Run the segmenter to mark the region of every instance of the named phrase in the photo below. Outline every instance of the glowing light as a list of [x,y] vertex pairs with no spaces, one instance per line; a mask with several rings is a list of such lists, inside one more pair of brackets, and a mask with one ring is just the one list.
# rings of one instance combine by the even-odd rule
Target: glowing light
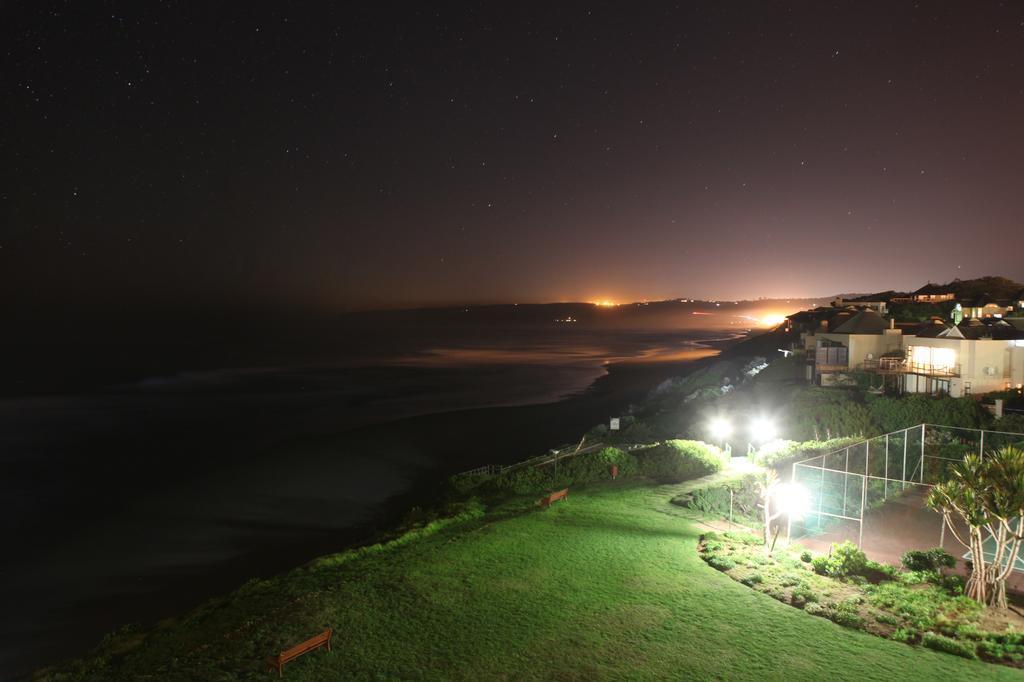
[[810,494],[805,487],[797,483],[783,483],[776,486],[772,495],[777,510],[793,519],[800,519],[804,517],[810,508]]
[[603,299],[605,300],[598,300],[593,302],[593,305],[600,307],[614,307],[618,305],[617,303],[611,300]]
[[786,321],[786,317],[782,315],[767,315],[767,316],[760,318],[759,322],[765,326],[774,327],[779,325]]
[[732,425],[727,418],[718,417],[711,420],[708,426],[710,432],[713,438],[718,441],[723,441],[729,437],[733,431]]
[[754,420],[750,426],[750,432],[753,441],[762,443],[774,440],[777,436],[777,430],[773,422],[769,419],[761,417]]
[[738,315],[737,317],[754,323],[760,326],[767,327],[775,327],[785,322],[787,318],[783,315],[779,314],[769,314],[762,317],[758,317],[750,315]]
[[913,346],[911,353],[911,360],[914,365],[921,365],[940,370],[952,370],[956,365],[956,351],[951,348],[943,348],[923,346]]

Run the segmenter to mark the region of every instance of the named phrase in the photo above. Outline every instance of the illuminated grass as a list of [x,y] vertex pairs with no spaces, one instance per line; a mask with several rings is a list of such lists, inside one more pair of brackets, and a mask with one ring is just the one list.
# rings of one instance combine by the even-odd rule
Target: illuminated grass
[[648,678],[753,680],[774,679],[1021,679],[1018,671],[913,647],[842,628],[762,595],[707,566],[695,551],[699,530],[668,502],[681,486],[652,487],[620,482],[572,491],[569,501],[540,512],[525,501],[384,551],[365,552],[348,560],[330,559],[273,580],[249,586],[149,635],[125,657],[108,665],[101,657],[68,667],[88,679],[241,679],[260,675],[259,662],[281,644],[293,644],[332,624],[336,631],[334,651],[312,653],[285,668],[287,680],[364,679]]

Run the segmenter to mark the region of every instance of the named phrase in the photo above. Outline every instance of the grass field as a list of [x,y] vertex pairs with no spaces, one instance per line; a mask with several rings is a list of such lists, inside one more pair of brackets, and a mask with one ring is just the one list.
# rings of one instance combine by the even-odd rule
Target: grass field
[[556,679],[805,680],[830,678],[868,680],[1021,680],[1021,672],[905,645],[847,629],[775,601],[708,567],[696,554],[699,528],[669,501],[683,486],[656,486],[622,481],[573,490],[569,500],[542,512],[524,500],[400,546],[345,559],[343,554],[269,581],[252,584],[177,621],[165,624],[145,636],[128,634],[109,640],[105,652],[66,667],[54,679],[208,680],[268,679],[259,662],[276,648],[303,640],[329,625],[335,627],[334,651],[308,654],[285,668],[286,680],[367,679]]

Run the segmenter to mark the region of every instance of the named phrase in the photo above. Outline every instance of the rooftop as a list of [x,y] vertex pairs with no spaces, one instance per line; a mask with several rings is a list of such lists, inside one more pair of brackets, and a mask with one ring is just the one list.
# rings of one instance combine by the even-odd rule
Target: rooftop
[[921,326],[915,332],[915,336],[922,338],[959,338],[973,340],[982,339],[1005,340],[1013,340],[1024,339],[1024,331],[1001,319],[993,318],[988,318],[984,320],[973,318],[962,322],[958,327],[946,322],[934,321]]
[[851,334],[882,334],[889,326],[888,321],[875,311],[871,310],[861,310],[855,312],[849,316],[837,326],[830,325],[830,331],[834,333]]

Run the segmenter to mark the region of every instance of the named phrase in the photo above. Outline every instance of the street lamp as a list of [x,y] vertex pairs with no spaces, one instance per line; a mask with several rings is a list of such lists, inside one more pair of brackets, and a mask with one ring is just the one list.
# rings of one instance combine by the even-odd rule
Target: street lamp
[[754,442],[763,443],[776,439],[777,435],[777,430],[775,425],[772,420],[764,417],[760,417],[752,421],[750,428],[751,437]]
[[806,487],[798,483],[783,483],[776,486],[773,495],[776,507],[781,514],[793,519],[799,520],[804,518],[810,507],[810,494]]
[[711,420],[708,427],[714,441],[718,443],[719,447],[728,452],[730,449],[727,440],[733,432],[733,428],[731,423],[726,417],[716,417]]
[[761,487],[762,506],[764,517],[764,541],[767,554],[771,554],[781,528],[778,524],[773,538],[771,531],[772,522],[783,516],[787,517],[787,526],[795,519],[803,519],[810,507],[810,496],[808,491],[804,486],[794,482],[786,483],[779,483],[773,471],[769,470]]

